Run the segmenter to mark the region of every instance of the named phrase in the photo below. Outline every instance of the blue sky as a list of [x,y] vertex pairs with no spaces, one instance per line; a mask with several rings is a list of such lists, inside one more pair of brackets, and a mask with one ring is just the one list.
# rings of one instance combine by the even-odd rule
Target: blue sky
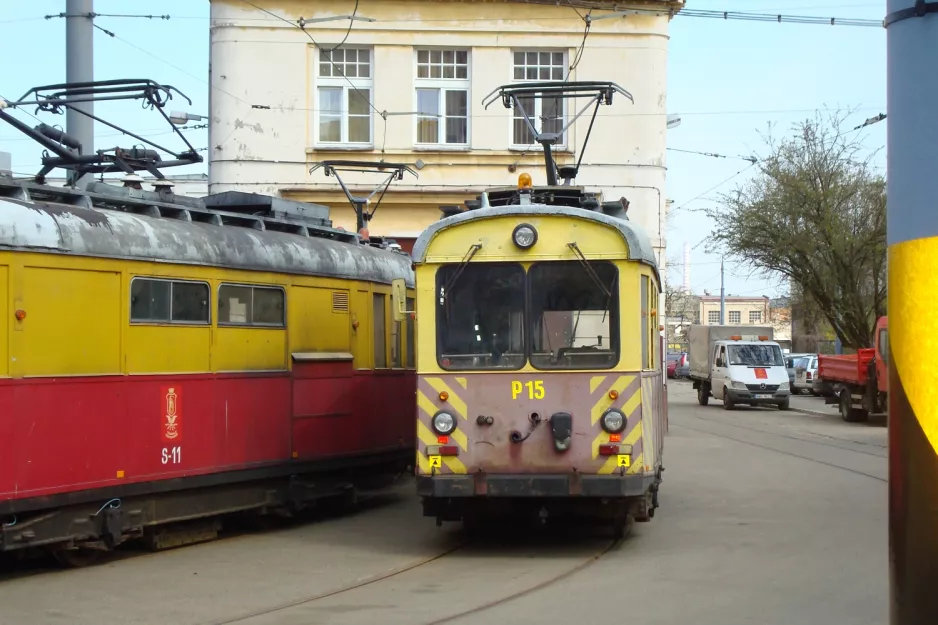
[[[822,108],[856,110],[850,121],[857,123],[886,110],[885,30],[876,28],[783,24],[697,18],[677,16],[671,24],[668,111],[681,115],[682,125],[669,131],[668,148],[714,153],[733,157],[763,153],[762,134],[773,124],[776,136],[786,133],[792,125]],[[193,106],[170,106],[199,114],[208,114],[208,0],[95,0],[96,13],[169,14],[170,20],[99,17],[96,24],[115,33],[115,39],[98,30],[95,34],[95,79],[145,77],[173,85],[193,99]],[[668,258],[680,260],[685,240],[695,247],[692,253],[692,287],[697,291],[720,292],[719,256],[705,254],[703,240],[712,227],[699,210],[713,206],[717,194],[743,182],[752,170],[735,175],[750,164],[738,158],[716,158],[672,151],[668,153],[667,193],[675,207],[668,233]],[[4,59],[0,88],[2,97],[17,98],[31,86],[64,82],[65,20],[43,18],[64,11],[65,0],[32,0],[28,2],[5,2],[0,18],[0,58]],[[688,0],[688,8],[820,16],[880,19],[885,15],[885,0]],[[31,174],[39,169],[39,148],[6,125],[0,126],[0,150],[12,152],[14,172]],[[741,295],[774,295],[787,291],[777,280],[751,275],[745,268],[727,264],[726,292]],[[126,104],[116,108],[98,107],[97,112],[146,134],[168,131],[156,113],[147,113]],[[886,123],[872,126],[860,137],[885,172]],[[207,147],[207,131],[186,132],[195,148]],[[107,128],[98,128],[97,148],[115,143]],[[672,278],[680,281],[680,268],[674,268]],[[204,166],[187,169],[203,172]],[[174,141],[169,134],[158,138]]]

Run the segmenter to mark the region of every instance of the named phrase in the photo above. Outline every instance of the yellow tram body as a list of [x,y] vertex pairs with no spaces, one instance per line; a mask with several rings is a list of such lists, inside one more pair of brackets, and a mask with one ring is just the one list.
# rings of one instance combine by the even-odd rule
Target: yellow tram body
[[[612,217],[595,202],[592,209],[532,203],[522,189],[521,204],[479,208],[441,219],[421,236],[414,249],[417,292],[417,480],[425,514],[441,521],[476,518],[475,512],[534,504],[559,512],[578,508],[619,519],[648,520],[657,504],[666,416],[658,311],[659,277],[648,238],[621,213]],[[520,228],[529,244],[525,249],[515,241]],[[487,341],[490,327],[500,327]]]

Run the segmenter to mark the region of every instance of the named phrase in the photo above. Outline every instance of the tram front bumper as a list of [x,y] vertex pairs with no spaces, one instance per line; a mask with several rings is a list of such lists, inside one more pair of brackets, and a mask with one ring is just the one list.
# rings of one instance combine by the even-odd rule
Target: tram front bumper
[[507,498],[530,497],[585,497],[608,498],[641,496],[655,483],[655,475],[584,475],[580,474],[564,475],[551,474],[539,475],[498,475],[475,474],[471,475],[417,476],[417,496],[436,498],[501,497]]

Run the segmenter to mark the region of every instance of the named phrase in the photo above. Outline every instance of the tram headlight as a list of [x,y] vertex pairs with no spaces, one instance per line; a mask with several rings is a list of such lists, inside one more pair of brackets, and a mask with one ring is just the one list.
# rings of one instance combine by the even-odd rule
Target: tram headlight
[[523,223],[516,226],[512,234],[512,239],[517,246],[522,249],[529,249],[536,243],[538,236],[536,229],[531,224]]
[[622,412],[614,409],[611,409],[602,415],[601,424],[603,429],[609,433],[619,433],[625,428],[626,420]]
[[449,435],[455,430],[456,422],[453,416],[446,412],[439,412],[433,417],[432,422],[433,427],[436,432],[441,435]]

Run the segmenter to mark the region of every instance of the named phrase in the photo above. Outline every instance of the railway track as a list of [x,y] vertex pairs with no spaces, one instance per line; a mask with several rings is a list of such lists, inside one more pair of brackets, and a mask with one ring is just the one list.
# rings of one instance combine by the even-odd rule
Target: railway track
[[[395,569],[368,577],[340,587],[224,619],[206,622],[199,625],[231,625],[250,622],[255,619],[329,599],[364,588],[392,581],[416,570],[445,560],[449,560],[472,545],[467,539],[447,549]],[[602,548],[593,552],[587,557],[539,582],[495,599],[427,621],[414,620],[425,625],[441,625],[503,605],[548,587],[572,576],[588,568],[620,546],[624,539],[616,539],[609,542]],[[461,587],[458,577],[452,577],[448,579],[455,588]],[[372,593],[381,592],[373,589]]]

